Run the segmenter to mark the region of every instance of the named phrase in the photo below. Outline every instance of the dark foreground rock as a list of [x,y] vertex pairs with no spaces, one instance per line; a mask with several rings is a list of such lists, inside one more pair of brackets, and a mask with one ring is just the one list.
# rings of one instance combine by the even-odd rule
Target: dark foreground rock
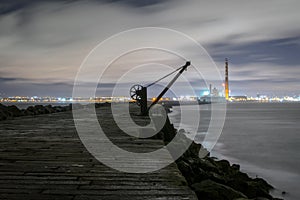
[[[273,187],[263,179],[259,178],[250,178],[247,174],[240,171],[240,166],[236,164],[231,165],[227,160],[218,160],[209,156],[209,152],[204,158],[199,158],[199,152],[202,147],[201,144],[197,144],[188,139],[182,131],[178,133],[168,119],[166,124],[162,131],[162,137],[167,145],[174,137],[177,134],[181,138],[177,142],[176,148],[185,148],[185,145],[191,144],[188,149],[176,162],[179,169],[187,181],[189,186],[195,191],[199,199],[204,200],[225,200],[240,199],[238,200],[247,199],[268,199],[270,200],[275,199],[269,193]],[[171,153],[176,151],[173,149],[168,149]]]
[[7,106],[0,104],[0,121],[2,120],[11,119],[22,116],[32,116],[44,114],[48,114],[60,112],[68,111],[72,109],[72,104],[71,104],[67,106],[53,106],[49,105],[45,106],[41,105],[30,106],[26,109],[20,109],[16,106],[15,105],[9,106]]
[[2,104],[0,104],[0,120],[12,119],[16,117],[25,116],[32,116],[44,114],[48,114],[69,111],[73,109],[81,109],[87,106],[94,106],[97,108],[110,105],[110,103],[97,103],[95,104],[82,105],[80,104],[70,104],[66,106],[59,106],[45,105],[47,106],[40,105],[30,106],[26,109],[20,109],[16,106],[14,105],[10,106],[6,106]]
[[244,194],[225,185],[217,183],[208,179],[206,180],[199,182],[201,183],[196,183],[191,186],[195,191],[198,197],[201,197],[201,199],[223,199],[230,200],[240,198],[247,198]]

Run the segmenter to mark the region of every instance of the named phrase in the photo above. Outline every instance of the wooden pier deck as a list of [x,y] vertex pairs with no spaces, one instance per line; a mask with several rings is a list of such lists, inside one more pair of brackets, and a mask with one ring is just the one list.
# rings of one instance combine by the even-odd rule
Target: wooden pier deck
[[[66,112],[47,115],[41,115],[33,117],[20,117],[13,120],[0,121],[0,199],[40,199],[38,200],[50,199],[77,200],[82,199],[86,200],[91,199],[197,199],[196,195],[186,184],[185,180],[174,163],[165,168],[155,172],[144,174],[125,173],[109,168],[98,161],[85,149],[78,136],[73,121],[71,112]],[[163,145],[163,141],[156,139],[149,139],[139,140],[139,145],[134,144],[131,139],[119,133],[114,127],[107,122],[105,123],[110,127],[112,134],[109,136],[123,147],[133,150],[137,152],[151,149],[155,150]],[[105,108],[98,108],[100,115],[109,115]]]

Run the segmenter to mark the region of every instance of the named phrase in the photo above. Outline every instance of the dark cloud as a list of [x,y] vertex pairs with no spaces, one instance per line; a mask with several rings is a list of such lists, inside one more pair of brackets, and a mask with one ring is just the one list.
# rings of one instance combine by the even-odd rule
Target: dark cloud
[[74,0],[14,0],[1,0],[0,9],[0,16],[1,14],[3,15],[11,13],[17,11],[34,6],[34,5],[39,4],[53,2],[58,1],[56,2],[63,3],[70,3],[76,1]]
[[299,55],[300,49],[300,36],[298,37],[286,38],[254,42],[242,44],[238,44],[229,42],[210,44],[207,48],[214,59],[218,61],[223,61],[225,57],[229,57],[231,63],[239,65],[241,64],[254,63],[272,63],[282,65],[296,65],[300,63],[300,59]]
[[52,83],[34,84],[29,82],[23,83],[17,83],[4,81],[4,82],[0,80],[0,86],[1,84],[0,90],[0,94],[5,94],[2,96],[12,96],[16,95],[29,96],[52,96],[50,95],[57,96],[71,96],[72,94],[72,86],[69,85],[71,84],[65,83]]
[[[2,15],[9,14],[9,13],[17,11],[31,5],[32,4],[31,1],[22,0],[16,1],[6,0],[2,0],[0,6],[0,14]],[[32,1],[35,2],[37,1]]]
[[101,2],[115,2],[120,3],[131,6],[139,8],[149,6],[160,4],[166,1],[170,1],[168,0],[104,0]]
[[13,81],[19,80],[20,79],[14,78],[10,78],[0,77],[0,83],[8,82]]
[[290,78],[285,79],[283,78],[281,79],[256,79],[254,80],[248,79],[236,81],[234,80],[230,81],[230,85],[231,95],[241,95],[256,96],[257,93],[273,96],[297,95],[299,95],[298,88],[299,79],[295,78],[289,79]]
[[37,0],[1,0],[0,9],[0,15],[3,15],[7,14],[27,8],[37,5],[37,4],[50,3],[56,2],[62,4],[66,4],[79,2],[81,1],[87,3],[93,2],[100,3],[117,3],[136,8],[144,8],[146,7],[160,4],[170,0],[87,0]]

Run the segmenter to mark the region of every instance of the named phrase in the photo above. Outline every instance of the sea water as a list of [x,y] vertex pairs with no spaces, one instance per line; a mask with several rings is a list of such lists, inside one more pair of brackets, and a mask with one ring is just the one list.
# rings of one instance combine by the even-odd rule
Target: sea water
[[[227,103],[227,112],[222,133],[210,154],[220,159],[226,159],[233,163],[241,164],[241,170],[253,177],[260,177],[266,179],[269,183],[275,187],[272,195],[288,200],[296,200],[300,199],[300,103]],[[201,120],[200,120],[198,132],[195,138],[199,142],[203,141],[210,121],[210,105],[199,105],[200,111]],[[179,126],[181,109],[189,110],[192,106],[175,106],[170,116],[170,120],[174,123],[175,128]],[[189,130],[189,126],[187,123],[183,128]],[[286,193],[283,196],[282,192]]]

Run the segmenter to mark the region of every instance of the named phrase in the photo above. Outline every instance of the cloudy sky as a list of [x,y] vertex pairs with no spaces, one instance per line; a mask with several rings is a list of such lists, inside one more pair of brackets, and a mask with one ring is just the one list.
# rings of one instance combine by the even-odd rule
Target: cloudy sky
[[[189,0],[185,1],[175,0],[79,0],[53,1],[1,0],[0,8],[0,96],[22,95],[55,96],[71,96],[74,80],[81,63],[93,48],[101,42],[113,35],[132,28],[149,27],[160,27],[173,29],[181,32],[193,38],[203,46],[217,65],[222,75],[224,70],[224,59],[229,57],[230,65],[230,87],[232,95],[254,95],[258,93],[273,95],[299,95],[300,69],[300,0],[254,0],[250,1],[238,0],[219,1]],[[113,85],[114,80],[107,79],[106,88],[101,90],[105,96],[109,87]],[[110,70],[112,74],[125,73],[120,64],[114,70]],[[188,48],[181,43],[178,48]],[[163,75],[167,70],[162,70],[159,74]],[[159,57],[157,62],[162,61]]]

